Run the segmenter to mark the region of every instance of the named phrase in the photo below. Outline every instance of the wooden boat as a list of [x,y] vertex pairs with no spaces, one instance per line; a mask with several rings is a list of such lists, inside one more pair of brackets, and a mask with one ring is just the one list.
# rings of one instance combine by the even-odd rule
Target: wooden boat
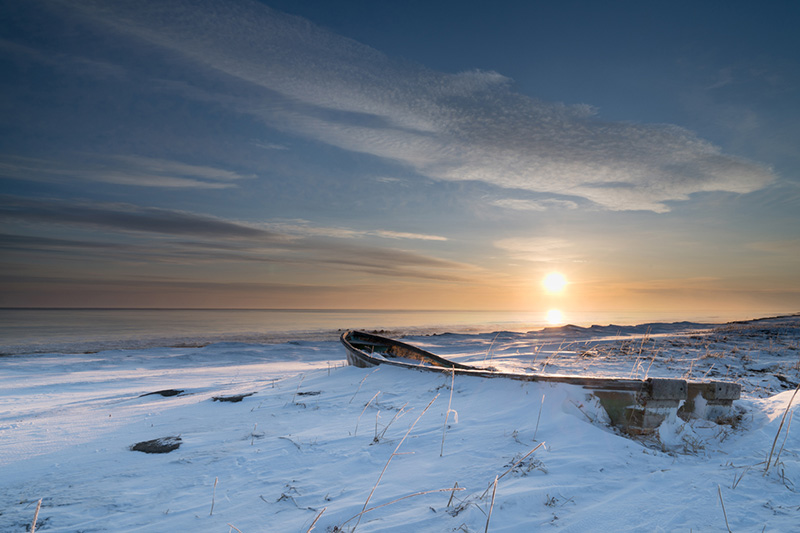
[[453,362],[415,346],[396,340],[365,332],[351,330],[342,334],[341,341],[346,350],[348,363],[354,366],[364,368],[380,365],[386,365],[415,370],[482,378],[499,378],[520,381],[562,383],[580,386],[594,394],[606,411],[612,423],[631,434],[644,434],[652,432],[669,416],[676,415],[685,418],[703,418],[717,420],[730,416],[733,400],[740,398],[741,388],[739,384],[719,381],[691,382],[682,379],[660,378],[634,379],[553,374],[540,374],[504,372]]

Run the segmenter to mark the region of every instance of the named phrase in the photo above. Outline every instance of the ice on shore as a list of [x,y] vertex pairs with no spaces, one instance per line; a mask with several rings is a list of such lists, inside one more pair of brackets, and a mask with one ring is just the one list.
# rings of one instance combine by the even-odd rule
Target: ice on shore
[[[320,512],[314,531],[350,530],[370,498],[356,531],[484,531],[491,505],[491,483],[499,477],[488,531],[727,531],[768,531],[793,531],[800,523],[800,430],[788,424],[800,401],[800,393],[784,418],[800,377],[800,316],[709,329],[693,324],[656,328],[589,328],[538,332],[413,337],[405,340],[461,362],[490,361],[493,366],[518,371],[729,379],[743,383],[743,398],[735,403],[738,416],[727,422],[670,420],[654,437],[634,441],[604,424],[602,411],[584,389],[573,386],[456,376],[450,403],[450,377],[395,368],[362,369],[344,366],[344,351],[338,343],[308,341],[268,345],[225,343],[201,347],[106,351],[93,354],[53,354],[0,357],[0,531],[28,531],[39,499],[43,500],[36,531],[243,531],[307,531]],[[179,436],[181,446],[168,453],[150,454],[130,450],[134,443]],[[407,431],[434,398],[434,402],[394,453]],[[457,483],[460,492],[432,492],[401,499],[416,493],[452,488]],[[773,464],[765,476],[765,463],[774,443]],[[522,457],[543,441],[545,445],[514,466]],[[241,394],[241,402],[213,401]],[[166,390],[181,391],[174,394],[146,394]]]

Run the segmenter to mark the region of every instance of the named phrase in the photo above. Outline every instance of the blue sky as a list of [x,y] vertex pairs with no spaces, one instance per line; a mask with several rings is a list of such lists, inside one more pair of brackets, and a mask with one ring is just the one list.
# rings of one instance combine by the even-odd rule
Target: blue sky
[[[9,1],[0,22],[1,83],[0,145],[2,306],[494,309],[589,311],[625,309],[670,313],[707,311],[786,312],[800,308],[800,67],[799,9],[795,2],[418,2],[226,1]],[[554,270],[568,277],[567,291],[556,295],[543,293],[540,279]]]

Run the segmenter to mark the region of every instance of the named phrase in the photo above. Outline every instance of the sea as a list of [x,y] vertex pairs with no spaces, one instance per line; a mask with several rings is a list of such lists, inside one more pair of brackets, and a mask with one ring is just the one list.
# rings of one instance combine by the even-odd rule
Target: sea
[[[281,343],[296,340],[324,341],[337,339],[347,329],[381,331],[391,335],[403,335],[443,333],[483,333],[497,331],[533,331],[560,325],[551,323],[544,312],[497,311],[363,310],[231,309],[72,309],[0,308],[0,355],[47,353],[85,353],[117,349],[133,349],[170,346],[196,347],[218,342]],[[672,316],[647,313],[567,313],[561,315],[562,323],[583,326],[616,324],[623,325],[686,320],[708,323],[755,317],[726,316],[720,313],[695,316]]]

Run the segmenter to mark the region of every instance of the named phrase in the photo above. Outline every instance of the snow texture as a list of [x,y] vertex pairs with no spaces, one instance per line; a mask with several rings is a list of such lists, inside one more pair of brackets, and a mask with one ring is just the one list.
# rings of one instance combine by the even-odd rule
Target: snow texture
[[[343,348],[336,342],[301,341],[275,345],[222,343],[202,347],[104,351],[92,354],[15,355],[0,358],[0,532],[28,531],[41,498],[36,531],[242,531],[308,531],[317,516],[314,531],[478,532],[488,531],[797,531],[800,526],[800,431],[789,423],[800,401],[793,395],[800,380],[800,317],[794,316],[714,327],[693,324],[551,329],[538,332],[418,336],[403,340],[460,362],[481,362],[506,370],[598,375],[682,377],[737,380],[744,391],[728,421],[668,419],[650,438],[630,439],[605,423],[605,414],[591,395],[577,386],[455,376],[452,392],[450,376],[389,367],[363,369],[345,366]],[[139,453],[131,449],[135,444],[159,439],[181,444],[167,453]]]

